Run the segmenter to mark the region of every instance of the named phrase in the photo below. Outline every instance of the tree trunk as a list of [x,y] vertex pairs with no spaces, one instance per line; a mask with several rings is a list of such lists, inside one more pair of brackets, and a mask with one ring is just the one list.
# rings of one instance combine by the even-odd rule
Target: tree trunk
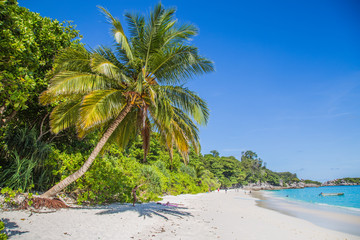
[[113,122],[106,131],[94,149],[89,157],[80,169],[63,180],[59,183],[54,186],[46,192],[45,193],[41,195],[41,197],[46,198],[48,198],[54,196],[70,184],[77,180],[79,178],[86,172],[93,162],[98,154],[106,143],[108,139],[128,113],[131,109],[134,106],[131,104],[127,104],[125,108],[124,108]]

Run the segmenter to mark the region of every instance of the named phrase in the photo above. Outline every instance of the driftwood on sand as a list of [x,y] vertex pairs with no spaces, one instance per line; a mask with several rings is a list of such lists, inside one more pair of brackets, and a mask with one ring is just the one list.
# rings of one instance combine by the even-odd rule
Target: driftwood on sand
[[[68,208],[69,206],[59,198],[52,198],[54,199],[46,198],[36,197],[31,200],[26,199],[20,204],[19,209],[21,209],[21,210],[33,208],[34,209],[39,209],[44,208],[53,209]],[[29,201],[32,201],[31,205],[30,203],[29,205]]]
[[16,196],[11,198],[12,199],[6,201],[4,196],[0,200],[0,204],[2,204],[2,210],[7,211],[26,210],[30,210],[31,212],[42,213],[46,213],[55,211],[62,208],[69,208],[70,206],[65,203],[65,201],[60,198],[44,198],[36,196],[31,197],[30,198],[28,194],[17,194]]

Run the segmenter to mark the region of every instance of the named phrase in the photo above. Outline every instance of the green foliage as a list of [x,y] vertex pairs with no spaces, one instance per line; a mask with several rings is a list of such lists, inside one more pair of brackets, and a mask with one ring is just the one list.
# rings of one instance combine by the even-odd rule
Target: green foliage
[[315,184],[320,186],[321,184],[322,183],[317,181],[311,180],[304,180],[304,183],[309,184]]
[[[219,187],[218,183],[211,172],[205,169],[197,172],[196,167],[202,162],[193,160],[196,165],[186,165],[182,163],[178,153],[174,152],[174,157],[179,158],[177,167],[170,171],[170,168],[168,152],[163,150],[161,146],[157,140],[159,136],[155,135],[150,142],[154,147],[149,154],[151,160],[147,164],[142,163],[142,155],[138,156],[138,150],[144,151],[141,149],[142,143],[134,141],[124,154],[116,145],[111,145],[102,155],[98,157],[90,168],[83,177],[68,187],[66,191],[76,195],[78,203],[99,203],[119,201],[122,202],[132,202],[132,196],[131,191],[137,186],[141,185],[137,192],[138,199],[142,202],[158,199],[164,193],[168,194],[197,193],[207,191]],[[47,163],[54,168],[53,173],[57,182],[75,172],[81,166],[89,155],[78,152],[74,152],[68,153],[54,148]]]
[[0,219],[0,240],[7,240],[8,238],[8,236],[4,233],[1,232],[5,230],[5,226],[4,221],[3,223]]
[[21,157],[28,157],[43,160],[47,158],[51,150],[51,144],[44,142],[39,140],[39,136],[35,128],[29,128],[26,126],[22,127],[15,127],[10,130],[6,132],[5,142],[9,152],[16,152]]
[[360,178],[341,178],[343,179],[338,179],[334,182],[337,184],[341,184],[345,182],[345,183],[349,183],[360,184]]
[[196,173],[193,167],[186,165],[182,163],[180,169],[181,172],[188,175],[193,178],[196,178]]
[[212,157],[219,157],[219,152],[215,150],[213,150],[209,152],[214,156]]
[[[109,48],[102,47],[90,52],[82,46],[70,47],[59,53],[55,59],[55,66],[49,87],[39,98],[43,105],[58,104],[52,111],[50,124],[53,132],[57,133],[72,126],[76,128],[79,138],[84,136],[95,129],[112,130],[111,137],[103,141],[116,142],[121,149],[125,149],[130,141],[135,140],[139,133],[143,140],[143,152],[138,151],[145,162],[149,151],[151,131],[157,130],[161,135],[161,141],[172,154],[174,146],[186,161],[191,144],[195,149],[199,149],[199,137],[197,124],[203,125],[207,122],[209,114],[206,102],[195,93],[183,86],[189,78],[213,71],[214,67],[212,62],[200,55],[197,48],[189,44],[189,39],[196,35],[197,29],[192,25],[181,25],[175,22],[175,9],[166,9],[159,3],[150,14],[149,20],[143,16],[127,14],[126,19],[129,26],[129,36],[125,36],[122,24],[105,9],[100,8],[112,26],[113,37],[117,43],[116,52]],[[114,120],[120,116],[125,116],[119,122]],[[116,126],[109,128],[113,122],[118,122]],[[136,23],[141,19],[141,24]]]
[[42,17],[37,13],[31,12],[27,9],[17,5],[17,1],[8,1],[0,5],[0,26],[2,30],[0,32],[0,66],[1,70],[0,77],[0,119],[7,119],[16,112],[27,109],[32,105],[38,105],[37,96],[41,92],[47,87],[46,73],[52,68],[53,58],[57,51],[72,44],[71,41],[75,38],[79,36],[79,32],[74,29],[69,23],[60,23],[56,20],[52,20],[46,17]]
[[34,128],[30,129],[25,127],[23,128],[15,128],[7,132],[5,139],[5,145],[7,149],[7,152],[12,152],[12,155],[5,156],[7,161],[6,167],[3,171],[0,177],[0,187],[6,186],[15,189],[21,188],[24,191],[34,188],[41,190],[49,184],[49,177],[51,177],[51,173],[45,163],[45,161],[51,151],[51,145],[38,140],[38,136]]
[[[0,3],[0,66],[1,70],[0,77],[0,186],[8,204],[16,204],[14,198],[20,191],[43,190],[69,176],[80,168],[113,119],[117,117],[127,103],[133,103],[132,109],[116,129],[107,145],[83,177],[67,187],[66,191],[77,198],[78,203],[132,202],[132,189],[138,186],[137,193],[141,202],[156,200],[163,194],[199,193],[220,187],[228,187],[260,182],[268,182],[274,185],[299,181],[296,174],[271,172],[255,152],[247,151],[242,154],[240,161],[234,157],[223,157],[215,150],[205,156],[199,155],[199,137],[197,124],[206,124],[209,114],[206,102],[183,85],[187,79],[213,70],[213,63],[199,54],[198,49],[190,44],[191,38],[197,34],[197,28],[190,24],[178,24],[174,17],[175,9],[165,9],[159,3],[151,14],[149,23],[142,15],[126,13],[126,19],[129,25],[129,37],[125,36],[121,23],[106,10],[102,9],[110,22],[117,45],[116,52],[104,47],[90,52],[75,40],[80,34],[68,23],[60,23],[18,6],[15,0]],[[64,132],[55,136],[49,130],[47,118],[51,118],[52,132]],[[38,97],[44,89],[49,89],[41,95],[41,103],[50,105],[43,107],[38,104]],[[85,139],[77,140],[75,129],[80,137],[87,135]],[[27,197],[30,205],[33,195],[29,193]],[[349,182],[359,182],[359,179],[348,179]]]
[[288,172],[277,173],[266,168],[266,163],[263,163],[262,159],[258,157],[256,153],[249,151],[243,152],[241,158],[241,162],[234,157],[220,157],[218,151],[214,150],[209,154],[207,154],[200,158],[202,163],[197,165],[205,168],[213,174],[223,187],[227,187],[243,185],[247,185],[251,183],[264,183],[266,182],[272,185],[279,186],[281,181],[285,184],[288,184],[300,181],[295,174]]
[[[4,197],[4,205],[0,204],[0,208],[8,208],[19,207],[19,204],[21,204],[21,201],[26,201],[29,206],[31,206],[33,203],[33,193],[25,193],[20,189],[14,190],[8,187],[4,187],[6,188],[2,188],[0,192]],[[21,195],[20,200],[19,197],[18,199],[19,195]]]
[[[276,173],[266,168],[255,154],[248,153],[240,161],[233,157],[214,156],[213,154],[197,155],[193,149],[189,154],[189,165],[182,163],[181,155],[175,150],[173,154],[173,164],[171,169],[169,154],[165,147],[160,144],[160,134],[153,134],[150,144],[151,148],[148,155],[148,163],[143,163],[143,153],[141,137],[131,142],[129,147],[124,152],[115,145],[110,145],[95,161],[83,177],[67,187],[66,191],[76,197],[79,204],[99,204],[107,202],[132,202],[132,190],[137,186],[142,185],[136,190],[139,202],[153,201],[163,194],[172,194],[197,193],[215,189],[221,186],[226,187],[236,186],[261,181],[275,185],[279,185],[280,178],[290,182],[297,180],[295,173]],[[89,156],[91,149],[91,145],[96,143],[98,136],[96,134],[81,143],[77,143],[69,146],[65,145],[52,145],[50,153],[43,163],[47,170],[51,172],[51,176],[47,178],[50,185],[58,182],[78,170]],[[28,132],[28,143],[34,143],[31,139],[32,134]],[[27,144],[31,146],[38,146],[38,144]],[[35,185],[35,189],[39,189],[39,185]],[[28,150],[29,155],[34,151]]]
[[79,32],[68,23],[60,23],[56,20],[44,17],[18,5],[16,0],[7,0],[0,5],[0,110],[0,186],[10,186],[15,189],[19,188],[26,190],[32,185],[39,190],[43,190],[51,184],[51,173],[44,162],[47,158],[51,147],[49,143],[56,137],[50,134],[49,127],[45,120],[48,116],[47,108],[42,107],[38,101],[38,95],[48,87],[47,73],[53,68],[53,60],[56,53],[63,48],[79,44],[75,38],[79,37]]
[[35,167],[37,167],[37,162],[33,158],[27,159],[29,158],[20,158],[18,154],[15,151],[14,153],[11,165],[7,169],[3,171],[3,174],[0,179],[2,183],[1,185],[4,186],[8,186],[12,188],[19,188],[23,190],[28,190],[35,185],[32,184],[34,183],[33,174]]
[[[130,202],[130,195],[135,177],[134,174],[139,166],[139,164],[135,159],[123,157],[121,154],[120,157],[115,157],[108,154],[104,156],[97,158],[90,170],[79,180],[68,187],[68,191],[76,193],[78,203],[98,203],[118,201],[123,202]],[[79,169],[88,156],[80,153],[68,153],[55,150],[51,158],[57,160],[53,173],[59,181],[65,178]]]
[[344,182],[355,183],[360,184],[360,178],[344,178],[342,179],[346,181]]
[[266,182],[267,182],[272,185],[277,186],[281,185],[280,184],[280,178],[278,174],[268,169],[264,170],[266,171]]
[[266,178],[266,175],[265,166],[263,166],[263,161],[257,155],[257,154],[251,151],[247,151],[242,153],[241,160],[241,165],[244,171],[245,177],[245,181],[253,183],[260,182],[264,182]]
[[282,179],[284,183],[290,183],[294,181],[295,182],[299,181],[298,180],[297,175],[289,172],[277,172],[276,174],[278,175],[280,179]]
[[[242,180],[244,179],[244,175],[242,171],[241,170],[241,165],[239,161],[233,157],[221,157],[217,154],[206,154],[203,159],[204,167],[211,171],[218,180],[223,187],[230,187],[237,184]],[[214,150],[215,152],[218,153],[216,150]]]
[[[11,207],[15,207],[18,206],[18,202],[15,199],[15,198],[18,194],[24,192],[20,189],[16,190],[12,190],[11,188],[7,187],[3,188],[2,188],[0,192],[5,197],[4,200],[5,205],[7,205]],[[1,207],[3,207],[2,205]]]

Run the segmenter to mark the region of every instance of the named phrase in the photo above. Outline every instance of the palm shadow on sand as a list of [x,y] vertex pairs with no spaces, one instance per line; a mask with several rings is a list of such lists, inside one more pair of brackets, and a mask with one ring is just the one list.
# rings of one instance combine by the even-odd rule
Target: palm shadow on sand
[[8,218],[2,218],[2,222],[4,222],[5,226],[5,233],[10,237],[17,235],[21,235],[28,232],[29,231],[21,231],[17,230],[15,230],[19,228],[19,227],[15,222],[11,222]]
[[123,212],[130,211],[138,212],[140,217],[146,218],[147,217],[153,217],[154,214],[168,220],[168,216],[175,216],[181,218],[194,216],[186,210],[188,209],[184,207],[169,206],[160,204],[152,203],[144,203],[142,204],[138,204],[134,207],[129,204],[112,204],[108,206],[103,206],[97,209],[105,209],[102,211],[95,214],[100,215],[115,214]]

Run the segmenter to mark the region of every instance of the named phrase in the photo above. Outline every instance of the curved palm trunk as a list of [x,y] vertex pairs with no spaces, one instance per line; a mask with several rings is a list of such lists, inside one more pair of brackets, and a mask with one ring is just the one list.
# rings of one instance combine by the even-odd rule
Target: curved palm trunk
[[77,180],[79,178],[86,172],[93,162],[98,154],[106,143],[108,139],[128,113],[131,109],[133,106],[132,104],[128,104],[120,113],[118,116],[106,131],[94,149],[87,160],[80,169],[63,180],[41,195],[41,197],[48,198],[54,196],[70,184]]

